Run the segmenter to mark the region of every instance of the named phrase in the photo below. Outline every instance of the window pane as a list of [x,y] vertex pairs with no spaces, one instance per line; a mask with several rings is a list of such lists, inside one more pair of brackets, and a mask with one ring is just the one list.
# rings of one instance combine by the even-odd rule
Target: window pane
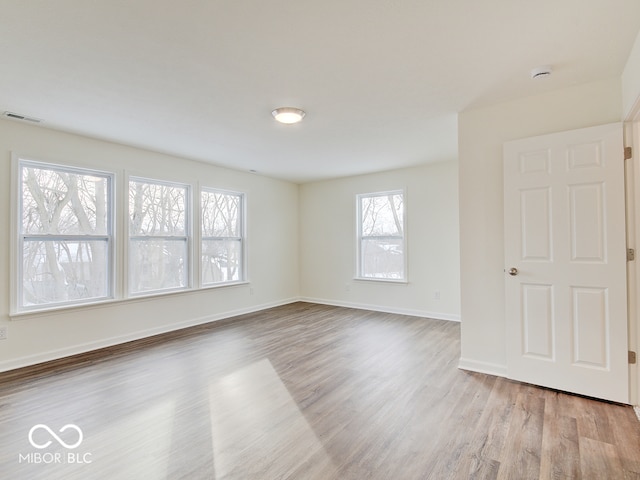
[[361,244],[361,275],[365,277],[373,278],[404,279],[404,266],[403,243],[403,239],[392,239],[388,240],[370,239],[364,238]]
[[237,240],[205,240],[202,244],[202,276],[204,285],[222,282],[239,281],[241,278],[241,268],[242,248],[241,241]]
[[202,216],[201,221],[202,243],[201,271],[202,285],[239,281],[243,279],[243,222],[242,218],[243,202],[243,194],[204,190],[201,194],[201,208]]
[[365,236],[403,235],[403,194],[390,194],[388,195],[382,195],[362,197],[361,202],[362,235]]
[[187,187],[166,185],[132,180],[129,185],[129,218],[130,224],[129,235],[134,236],[146,235],[169,236],[186,236],[186,211]]
[[130,260],[129,264],[130,274],[129,279],[130,283],[129,288],[131,292],[137,293],[155,290],[182,288],[187,285],[187,242],[183,239],[132,239],[130,243]]
[[103,235],[108,233],[108,210],[110,177],[88,174],[74,173],[62,169],[44,168],[24,165],[21,169],[22,203],[22,232],[26,234],[94,234]]
[[43,305],[84,299],[103,298],[109,296],[108,271],[108,241],[83,241],[29,240],[25,239],[23,251],[23,269],[21,306]]
[[202,216],[202,237],[241,237],[241,217],[240,213],[241,205],[241,195],[231,194],[216,192],[203,191],[201,194]]

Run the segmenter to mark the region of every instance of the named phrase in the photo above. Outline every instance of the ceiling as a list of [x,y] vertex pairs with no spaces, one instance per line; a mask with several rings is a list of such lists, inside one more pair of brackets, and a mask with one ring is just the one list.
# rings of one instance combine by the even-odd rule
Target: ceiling
[[[0,109],[43,119],[45,127],[68,131],[287,180],[301,182],[372,172],[457,158],[457,113],[466,109],[620,75],[640,27],[640,0],[173,0],[0,0]],[[301,125],[276,124],[269,112],[280,106],[300,107],[308,113]],[[532,68],[547,64],[553,67],[552,76],[534,81],[528,76]]]

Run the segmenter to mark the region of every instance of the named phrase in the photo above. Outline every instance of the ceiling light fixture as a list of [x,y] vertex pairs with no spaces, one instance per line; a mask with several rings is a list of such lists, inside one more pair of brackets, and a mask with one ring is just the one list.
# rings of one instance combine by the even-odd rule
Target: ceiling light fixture
[[305,117],[306,113],[302,110],[297,108],[289,107],[281,107],[272,111],[272,114],[276,121],[285,124],[294,124],[299,122]]

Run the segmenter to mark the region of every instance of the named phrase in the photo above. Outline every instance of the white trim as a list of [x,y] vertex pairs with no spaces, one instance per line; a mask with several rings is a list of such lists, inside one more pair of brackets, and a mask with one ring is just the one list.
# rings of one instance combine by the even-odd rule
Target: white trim
[[9,263],[9,296],[9,315],[18,311],[19,302],[18,297],[20,293],[18,286],[18,278],[21,278],[21,262],[18,261],[19,245],[19,211],[21,214],[21,209],[22,199],[18,196],[21,189],[19,184],[20,160],[21,156],[16,152],[11,151],[11,157],[10,202],[10,211],[9,215],[10,219],[9,232],[10,230],[9,249],[10,260]]
[[300,297],[299,301],[303,302],[342,307],[373,311],[385,313],[389,313],[412,316],[429,318],[438,320],[442,320],[460,322],[460,315],[437,312],[431,312],[422,310],[408,309],[360,303],[336,301],[311,297]]
[[507,378],[507,369],[506,365],[503,365],[469,359],[461,357],[458,364],[458,368],[462,370],[471,371],[486,374]]
[[250,282],[236,282],[209,286],[201,289],[155,291],[145,295],[137,295],[132,297],[108,299],[98,301],[53,307],[46,310],[36,310],[17,313],[10,315],[10,321],[19,321],[57,314],[67,314],[72,310],[86,310],[99,309],[108,306],[115,306],[125,304],[131,304],[150,301],[160,298],[176,295],[179,296],[198,294],[205,290],[224,289],[250,285]]
[[[455,314],[438,313],[406,309],[402,309],[344,302],[340,302],[304,297],[294,297],[289,299],[252,306],[181,321],[155,328],[143,330],[128,334],[102,339],[73,346],[12,359],[0,363],[0,373],[16,369],[30,366],[112,346],[190,327],[209,323],[259,311],[298,302],[303,302],[397,314],[429,318],[439,320],[460,322],[460,316]],[[501,376],[506,376],[506,367],[471,361],[461,360],[458,368]],[[129,302],[144,301],[148,298],[130,299]],[[94,304],[85,308],[97,308],[104,305]]]
[[[638,176],[638,152],[634,151],[631,159],[625,161],[625,170],[626,234],[627,248],[638,249],[638,216],[639,212],[636,206],[636,198],[638,194],[636,186],[640,180]],[[628,350],[633,351],[638,351],[638,304],[637,299],[639,271],[638,262],[627,262],[627,297],[628,319]],[[634,364],[629,364],[629,403],[637,406],[640,402],[640,395],[638,377],[638,367]],[[633,146],[638,144],[637,133],[639,122],[625,122],[624,127],[624,147],[638,148]]]
[[409,284],[408,280],[404,279],[397,279],[399,280],[388,278],[384,278],[362,277],[354,277],[352,281],[361,282],[386,283],[400,285],[407,285]]
[[[632,159],[625,162],[627,170],[627,214],[628,248],[634,248],[638,252],[640,237],[640,211],[637,206],[640,198],[640,96],[632,113],[629,118],[631,121],[625,123],[625,146],[632,147]],[[640,293],[640,263],[637,259],[633,262],[628,262],[628,296],[629,310],[628,314],[629,350],[637,352],[640,347],[640,306],[637,301]],[[640,368],[636,365],[629,365],[629,402],[633,405],[640,405]]]
[[284,300],[248,307],[182,321],[159,327],[85,343],[69,347],[17,358],[8,361],[0,362],[0,372],[2,372],[34,365],[100,349],[161,334],[183,329],[194,326],[205,324],[267,309],[297,302],[299,298],[292,298]]

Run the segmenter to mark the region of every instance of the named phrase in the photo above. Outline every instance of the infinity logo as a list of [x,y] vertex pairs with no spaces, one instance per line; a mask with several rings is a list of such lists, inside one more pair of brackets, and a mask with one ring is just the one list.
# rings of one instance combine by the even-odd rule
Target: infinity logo
[[42,424],[37,424],[30,429],[28,439],[32,446],[38,449],[45,449],[53,442],[50,440],[43,444],[36,443],[33,439],[34,432],[39,429],[43,429],[47,431],[59,444],[68,449],[73,449],[78,447],[83,442],[83,434],[81,429],[77,426],[73,424],[68,424],[62,427],[59,431],[60,434],[68,429],[74,429],[78,434],[78,439],[76,443],[72,444],[67,444],[46,425]]

